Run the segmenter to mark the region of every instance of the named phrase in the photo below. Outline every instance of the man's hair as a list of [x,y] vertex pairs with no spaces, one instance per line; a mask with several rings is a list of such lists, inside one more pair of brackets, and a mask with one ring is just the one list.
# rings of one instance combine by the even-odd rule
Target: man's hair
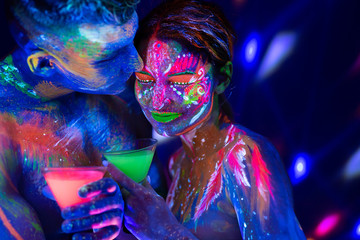
[[20,12],[17,14],[24,14],[34,20],[46,26],[86,22],[90,20],[102,21],[108,23],[114,23],[121,24],[126,22],[131,17],[135,10],[136,6],[141,0],[7,0],[9,9],[10,7],[10,11],[13,15],[15,9]]
[[227,62],[232,60],[233,42],[234,34],[230,24],[217,6],[207,2],[196,0],[170,0],[158,6],[145,18],[140,23],[139,29],[135,41],[138,46],[142,41],[147,41],[153,36],[159,39],[172,39],[176,40],[188,48],[199,51],[214,64],[221,67]]

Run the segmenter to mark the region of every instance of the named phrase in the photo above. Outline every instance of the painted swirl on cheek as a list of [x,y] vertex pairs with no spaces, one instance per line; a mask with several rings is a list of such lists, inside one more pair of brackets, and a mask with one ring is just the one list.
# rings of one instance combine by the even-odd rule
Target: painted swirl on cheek
[[205,93],[204,87],[200,84],[189,85],[185,90],[185,92],[184,103],[182,104],[188,105],[192,104],[197,105],[199,104],[199,100]]

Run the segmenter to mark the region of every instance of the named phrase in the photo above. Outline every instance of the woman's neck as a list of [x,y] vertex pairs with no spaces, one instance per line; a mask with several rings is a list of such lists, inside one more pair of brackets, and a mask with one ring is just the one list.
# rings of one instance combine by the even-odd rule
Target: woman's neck
[[226,135],[222,130],[223,120],[220,116],[218,107],[217,98],[214,98],[214,106],[212,112],[208,118],[208,119],[192,130],[180,136],[184,150],[189,157],[194,160],[203,158],[207,155],[220,147],[224,146]]

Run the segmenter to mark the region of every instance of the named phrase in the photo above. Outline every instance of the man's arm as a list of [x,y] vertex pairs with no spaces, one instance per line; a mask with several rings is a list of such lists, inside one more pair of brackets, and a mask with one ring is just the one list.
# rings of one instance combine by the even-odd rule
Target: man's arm
[[224,163],[224,170],[223,175],[226,180],[226,189],[235,209],[243,239],[274,239],[278,240],[287,239],[306,239],[293,210],[291,189],[286,172],[276,150],[271,144],[261,137],[257,136],[255,141],[245,135],[232,149]]
[[0,126],[0,205],[0,231],[2,239],[14,239],[18,240],[23,239],[36,239],[38,240],[45,239],[40,223],[35,212],[31,207],[19,193],[17,186],[21,175],[21,167],[19,166],[15,147],[8,138],[4,135],[4,131],[1,131],[4,127]]

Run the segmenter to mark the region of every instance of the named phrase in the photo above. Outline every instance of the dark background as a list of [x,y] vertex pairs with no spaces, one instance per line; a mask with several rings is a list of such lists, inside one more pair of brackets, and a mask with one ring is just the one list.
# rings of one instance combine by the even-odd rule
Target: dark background
[[[277,148],[287,169],[293,185],[295,211],[307,237],[314,239],[360,239],[360,94],[360,0],[227,0],[215,1],[223,10],[233,25],[237,35],[234,53],[234,75],[232,84],[226,93],[235,113],[236,121],[250,129],[268,138]],[[0,22],[1,39],[0,58],[5,57],[15,46],[7,28],[2,11]],[[160,0],[142,0],[138,7],[138,13],[141,20]],[[300,167],[297,163],[302,163],[301,171],[296,175],[295,167]],[[322,233],[317,227],[323,222]],[[265,64],[270,55],[270,66]]]

